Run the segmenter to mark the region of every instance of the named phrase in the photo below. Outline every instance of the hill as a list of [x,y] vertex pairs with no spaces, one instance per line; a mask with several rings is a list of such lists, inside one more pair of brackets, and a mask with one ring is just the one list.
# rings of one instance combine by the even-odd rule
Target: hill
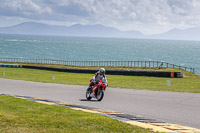
[[0,28],[0,33],[17,34],[24,34],[43,35],[55,35],[74,36],[81,36],[100,37],[128,37],[135,38],[139,37],[143,35],[141,32],[135,31],[126,31],[124,32],[112,27],[107,27],[100,24],[92,25],[85,25],[77,24],[70,26],[63,26],[51,25],[33,22],[26,22],[24,23],[23,23],[9,27],[4,27]]
[[0,33],[13,34],[23,34],[40,35],[44,35],[73,36],[77,36],[98,37],[108,37],[125,38],[129,38],[150,39],[156,39],[177,40],[200,40],[200,27],[195,27],[182,30],[180,29],[173,29],[167,32],[160,34],[148,35],[144,35],[144,34],[140,32],[135,30],[125,31],[121,31],[117,29],[112,27],[108,27],[100,24],[90,25],[85,25],[77,24],[70,26],[64,26],[50,25],[41,23],[33,22],[25,22],[20,24],[8,27],[1,27],[0,29]]

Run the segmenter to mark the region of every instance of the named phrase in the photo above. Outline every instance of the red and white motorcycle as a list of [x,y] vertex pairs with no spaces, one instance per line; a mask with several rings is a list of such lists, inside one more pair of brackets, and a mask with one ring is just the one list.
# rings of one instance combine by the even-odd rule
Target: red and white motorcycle
[[[103,99],[104,95],[104,91],[105,91],[107,86],[107,82],[103,83],[99,78],[99,82],[94,85],[94,86],[88,88],[86,92],[86,96],[87,100],[92,100],[90,99],[95,98],[99,101],[101,101]],[[90,84],[92,81],[92,77],[90,80]]]

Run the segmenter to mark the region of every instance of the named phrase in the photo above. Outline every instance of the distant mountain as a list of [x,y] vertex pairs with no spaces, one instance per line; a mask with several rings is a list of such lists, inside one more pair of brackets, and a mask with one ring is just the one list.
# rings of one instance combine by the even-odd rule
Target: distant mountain
[[153,35],[149,36],[149,38],[154,39],[160,39],[175,40],[200,40],[200,27],[192,27],[194,28],[183,29],[185,30],[179,29],[176,28],[164,33],[160,34]]
[[109,27],[104,26],[100,24],[92,25],[85,25],[77,24],[70,26],[61,26],[51,25],[33,22],[27,22],[23,23],[9,27],[4,27],[0,28],[0,33],[19,34],[24,34],[43,35],[54,35],[73,36],[82,36],[101,37],[127,37],[136,38],[142,36],[144,35],[141,32],[137,31],[126,31],[124,32],[119,30],[115,28]]
[[0,28],[0,33],[18,34],[28,34],[45,35],[50,35],[62,33],[57,31],[63,31],[63,28],[65,27],[59,26],[53,26],[45,24],[33,22],[26,22],[24,23],[23,23],[9,27],[6,27]]
[[133,30],[129,31],[121,31],[117,29],[112,27],[108,27],[100,24],[92,25],[85,25],[77,24],[70,26],[64,26],[50,25],[41,23],[31,22],[26,22],[20,24],[8,27],[1,27],[0,29],[0,33],[15,34],[22,34],[43,35],[52,35],[73,36],[79,36],[100,37],[111,37],[130,38],[151,39],[156,39],[177,40],[200,40],[200,27],[189,28],[184,30],[178,29],[173,29],[167,32],[161,34],[149,35],[145,35],[138,31]]

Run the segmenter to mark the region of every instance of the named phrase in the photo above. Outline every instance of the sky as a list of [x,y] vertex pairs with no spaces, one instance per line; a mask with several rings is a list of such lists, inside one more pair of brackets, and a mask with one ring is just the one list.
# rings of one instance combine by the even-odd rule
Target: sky
[[200,27],[200,0],[0,0],[0,27],[10,26],[24,22],[32,21],[55,25],[69,26],[75,24],[81,24],[85,25],[92,24],[101,24],[107,26],[114,27],[122,31],[132,30],[136,30],[141,32],[145,34],[154,34],[161,33],[165,32],[174,28],[178,28],[182,29],[194,27]]

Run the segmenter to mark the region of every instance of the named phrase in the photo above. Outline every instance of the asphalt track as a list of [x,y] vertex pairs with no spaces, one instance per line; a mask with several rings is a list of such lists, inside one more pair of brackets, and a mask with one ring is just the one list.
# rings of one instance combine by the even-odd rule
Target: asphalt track
[[141,115],[141,116],[153,119],[160,121],[166,122],[183,125],[184,126],[188,126],[200,129],[200,94],[182,93],[167,92],[155,91],[137,90],[114,88],[107,88],[105,93],[104,98],[101,102],[95,100],[87,101],[85,97],[86,86],[66,85],[59,84],[43,83],[16,80],[4,79],[0,79],[0,94],[8,94],[15,95],[28,96],[47,99],[62,102],[98,108],[103,110],[107,110],[120,112],[132,115]]

